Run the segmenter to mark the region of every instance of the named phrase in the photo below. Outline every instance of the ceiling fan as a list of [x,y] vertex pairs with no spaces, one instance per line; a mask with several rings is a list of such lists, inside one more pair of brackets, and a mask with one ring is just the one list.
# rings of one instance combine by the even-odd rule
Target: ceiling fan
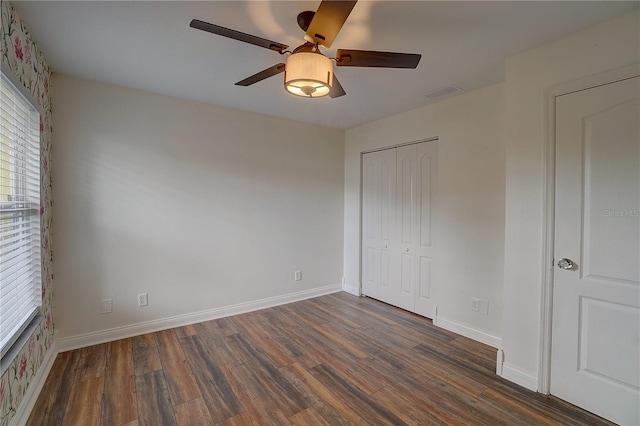
[[319,46],[330,48],[357,1],[341,1],[323,0],[316,12],[310,11],[301,12],[297,17],[297,23],[304,32],[306,42],[291,51],[286,50],[289,46],[284,44],[195,19],[191,20],[190,27],[258,46],[275,51],[282,55],[289,53],[286,63],[277,64],[236,83],[239,86],[249,86],[265,79],[284,72],[285,76],[284,80],[286,90],[294,95],[313,98],[328,95],[333,98],[347,94],[334,74],[332,59],[336,61],[336,66],[396,68],[416,68],[421,58],[421,54],[338,49],[335,58],[329,58],[321,53]]

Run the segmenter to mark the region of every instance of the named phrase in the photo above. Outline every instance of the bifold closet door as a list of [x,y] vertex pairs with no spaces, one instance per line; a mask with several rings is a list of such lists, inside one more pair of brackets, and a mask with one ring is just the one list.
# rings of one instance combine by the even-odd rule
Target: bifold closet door
[[363,154],[363,225],[362,258],[363,294],[430,318],[434,317],[431,293],[432,260],[434,256],[433,241],[434,207],[437,173],[437,140],[370,153]]
[[363,263],[362,267],[363,285],[362,292],[366,295],[395,305],[391,286],[392,276],[397,268],[394,261],[392,254],[398,252],[396,229],[396,153],[395,149],[363,154],[363,234],[362,255]]
[[416,184],[417,169],[416,165],[417,159],[417,149],[415,144],[397,148],[397,228],[400,238],[400,252],[395,255],[399,257],[400,268],[399,273],[392,282],[392,288],[396,301],[395,305],[413,312],[415,305],[414,296],[416,277],[416,253],[418,233],[417,225]]
[[419,143],[416,147],[417,158],[416,163],[416,186],[417,228],[415,277],[416,283],[414,294],[415,307],[414,312],[433,319],[434,304],[432,298],[431,284],[432,280],[433,260],[435,255],[434,242],[435,204],[437,188],[438,164],[438,141]]

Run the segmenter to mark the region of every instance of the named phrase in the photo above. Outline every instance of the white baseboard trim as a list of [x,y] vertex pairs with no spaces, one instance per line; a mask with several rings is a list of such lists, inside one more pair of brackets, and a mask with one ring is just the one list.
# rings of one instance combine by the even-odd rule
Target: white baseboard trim
[[342,290],[356,296],[360,296],[360,285],[356,283],[356,284],[346,282],[346,280],[343,280],[343,283]]
[[46,380],[49,374],[58,353],[56,341],[54,341],[48,352],[43,356],[43,361],[39,368],[35,378],[30,384],[25,393],[19,405],[13,418],[9,421],[9,425],[13,425],[17,426],[26,424]]
[[533,391],[538,391],[538,380],[537,376],[530,374],[510,365],[507,363],[503,363],[502,368],[502,372],[501,377]]
[[496,375],[501,376],[502,376],[504,357],[504,353],[502,349],[497,349],[496,360]]
[[254,311],[338,292],[343,289],[340,283],[326,286],[259,300],[206,310],[198,312],[143,322],[90,333],[73,336],[58,340],[58,351],[62,352],[112,341],[158,331],[225,317]]
[[437,310],[433,320],[434,325],[448,330],[461,335],[488,345],[498,349],[502,347],[502,340],[501,338],[454,321],[443,317],[441,315],[437,315]]

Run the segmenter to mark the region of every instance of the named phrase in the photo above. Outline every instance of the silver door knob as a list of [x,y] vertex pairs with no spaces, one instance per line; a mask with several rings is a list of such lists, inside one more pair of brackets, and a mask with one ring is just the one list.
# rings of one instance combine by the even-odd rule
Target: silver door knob
[[406,252],[409,252],[410,249],[408,248],[406,248]]
[[385,249],[389,247],[388,246],[386,243],[384,246]]
[[560,268],[565,270],[569,270],[573,269],[574,265],[573,261],[567,258],[562,258],[558,260],[557,266]]

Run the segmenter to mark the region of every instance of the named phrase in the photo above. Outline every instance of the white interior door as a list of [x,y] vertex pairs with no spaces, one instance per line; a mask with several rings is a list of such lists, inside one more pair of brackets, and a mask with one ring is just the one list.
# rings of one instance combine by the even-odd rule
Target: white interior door
[[378,240],[379,238],[379,227],[376,221],[376,202],[379,198],[379,180],[378,180],[380,164],[377,153],[368,153],[363,156],[363,192],[362,196],[363,210],[362,243],[362,292],[375,298],[378,298],[379,276],[378,272],[379,266]]
[[433,261],[435,256],[434,239],[434,211],[437,188],[438,164],[438,145],[437,141],[418,144],[416,147],[417,151],[416,204],[417,208],[418,234],[416,249],[417,256],[416,269],[415,312],[429,318],[433,318],[434,304],[432,299],[431,282]]
[[363,278],[363,284],[362,293],[389,303],[393,303],[391,282],[394,271],[397,267],[392,253],[397,252],[398,248],[395,225],[396,221],[396,154],[395,149],[363,154],[363,242],[362,246],[363,260],[362,274]]
[[551,393],[619,424],[640,425],[640,160],[639,101],[640,83],[638,77],[556,97],[556,167],[555,264],[553,294]]
[[395,286],[393,290],[395,305],[413,312],[415,307],[414,295],[416,284],[417,250],[418,233],[417,208],[417,190],[416,186],[417,178],[417,145],[408,145],[397,148],[397,224],[400,240],[399,265],[399,279],[394,282]]

